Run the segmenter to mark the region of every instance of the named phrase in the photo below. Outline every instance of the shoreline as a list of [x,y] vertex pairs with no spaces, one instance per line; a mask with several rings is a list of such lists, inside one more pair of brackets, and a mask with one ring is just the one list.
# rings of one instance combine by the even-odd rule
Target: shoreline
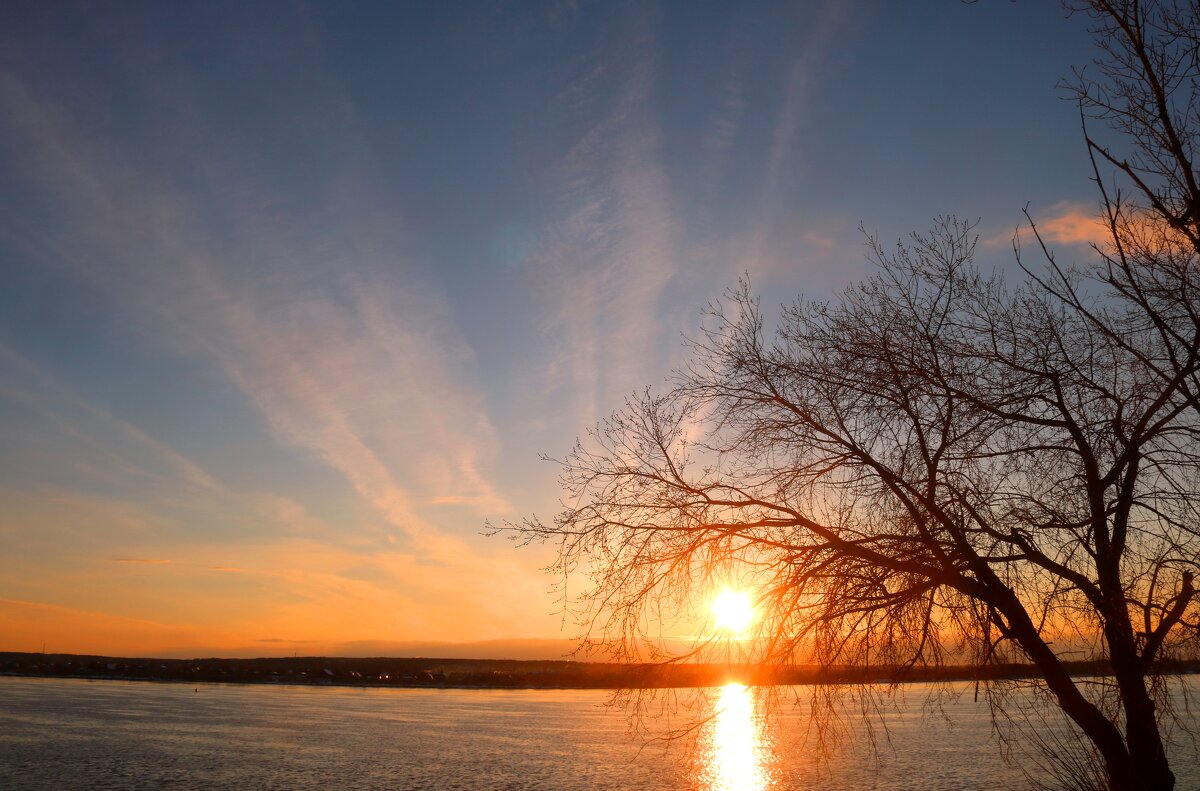
[[[331,686],[370,689],[582,690],[618,690],[719,687],[734,681],[750,686],[875,685],[951,682],[1016,681],[1040,677],[1032,665],[954,666],[919,668],[820,668],[813,666],[769,667],[728,664],[628,664],[546,660],[461,659],[429,657],[289,657],[245,659],[202,658],[192,659],[126,658],[88,655],[0,652],[0,677],[57,678],[191,684],[214,683],[274,686]],[[1072,677],[1109,675],[1101,662],[1072,662],[1069,666]],[[1200,662],[1175,662],[1165,671],[1169,675],[1192,675],[1200,673]]]

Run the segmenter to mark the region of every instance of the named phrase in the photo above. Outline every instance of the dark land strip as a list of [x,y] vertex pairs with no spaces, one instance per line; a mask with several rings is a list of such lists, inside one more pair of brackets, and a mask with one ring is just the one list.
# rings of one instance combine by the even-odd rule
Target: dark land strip
[[[891,668],[822,668],[815,666],[770,667],[730,664],[630,664],[552,660],[461,659],[428,657],[313,657],[164,659],[160,658],[126,658],[88,655],[0,652],[0,675],[94,679],[144,680],[149,681],[329,685],[376,687],[430,688],[447,687],[537,689],[613,689],[711,687],[734,681],[750,685],[844,684],[1036,678],[1034,666],[1017,664],[992,665],[982,669],[966,666]],[[1103,662],[1068,662],[1072,674],[1083,676],[1106,675]],[[1200,673],[1200,661],[1167,662],[1166,672],[1179,674]]]

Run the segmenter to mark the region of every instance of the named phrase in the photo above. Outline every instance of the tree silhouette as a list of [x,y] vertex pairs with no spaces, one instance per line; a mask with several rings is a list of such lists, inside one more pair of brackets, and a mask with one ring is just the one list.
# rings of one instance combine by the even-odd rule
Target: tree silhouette
[[[615,642],[628,657],[659,645],[648,628],[655,610],[684,602],[727,571],[747,580],[759,596],[759,637],[747,650],[758,663],[908,667],[967,661],[981,666],[1015,660],[1034,664],[1046,690],[1092,746],[1112,789],[1173,789],[1159,725],[1167,712],[1163,661],[1195,647],[1198,634],[1195,574],[1200,556],[1200,358],[1200,195],[1195,168],[1200,29],[1196,4],[1092,1],[1075,7],[1092,20],[1103,57],[1068,86],[1081,107],[1106,229],[1087,265],[1066,268],[1043,243],[1036,266],[1016,249],[1025,276],[1013,284],[975,268],[972,224],[947,217],[893,250],[871,240],[875,274],[831,302],[797,301],[769,320],[746,282],[710,306],[706,328],[668,390],[637,394],[561,462],[567,507],[551,524],[532,519],[511,527],[527,540],[557,542],[558,572],[589,581],[576,600],[594,638]],[[1103,662],[1106,675],[1085,685],[1068,673],[1067,661],[1091,656]],[[1097,121],[1118,135],[1110,146],[1090,132]]]

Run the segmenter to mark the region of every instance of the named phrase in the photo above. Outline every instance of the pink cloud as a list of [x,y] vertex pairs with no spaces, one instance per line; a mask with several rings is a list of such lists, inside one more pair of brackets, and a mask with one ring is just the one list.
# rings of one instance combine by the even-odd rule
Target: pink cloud
[[1052,214],[1045,220],[1038,221],[1036,216],[1038,231],[1045,240],[1064,245],[1083,245],[1102,244],[1109,239],[1109,230],[1097,211],[1090,210],[1078,204],[1060,203],[1050,207]]
[[[1111,237],[1106,221],[1097,209],[1078,203],[1065,201],[1054,204],[1044,213],[1031,213],[1038,233],[1048,245],[1105,245]],[[1034,242],[1032,228],[1026,223],[1012,230],[999,233],[984,240],[985,247],[1005,247],[1011,245],[1015,239],[1022,245]]]

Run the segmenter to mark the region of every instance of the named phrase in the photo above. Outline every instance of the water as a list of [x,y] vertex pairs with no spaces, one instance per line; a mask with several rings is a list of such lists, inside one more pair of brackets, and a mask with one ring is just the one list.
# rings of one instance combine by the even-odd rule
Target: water
[[[1028,786],[1020,768],[1004,761],[992,736],[989,710],[966,695],[945,704],[944,714],[927,709],[925,689],[912,688],[884,716],[888,735],[878,740],[875,760],[861,733],[850,747],[821,759],[805,705],[768,705],[758,693],[732,684],[696,700],[692,691],[680,694],[696,708],[675,713],[671,720],[647,714],[641,734],[629,734],[630,714],[604,705],[610,696],[603,691],[414,689],[162,684],[138,682],[0,678],[0,789],[276,788],[281,789],[542,789],[560,791],[595,789],[684,789],[688,791],[768,791],[778,789],[958,791],[963,788],[1004,791]],[[1192,744],[1172,748],[1180,789],[1200,789],[1200,761]],[[663,737],[670,726],[694,722],[706,719],[692,735],[646,745],[646,737]],[[646,708],[658,713],[661,697]],[[859,717],[846,720],[861,732]]]

